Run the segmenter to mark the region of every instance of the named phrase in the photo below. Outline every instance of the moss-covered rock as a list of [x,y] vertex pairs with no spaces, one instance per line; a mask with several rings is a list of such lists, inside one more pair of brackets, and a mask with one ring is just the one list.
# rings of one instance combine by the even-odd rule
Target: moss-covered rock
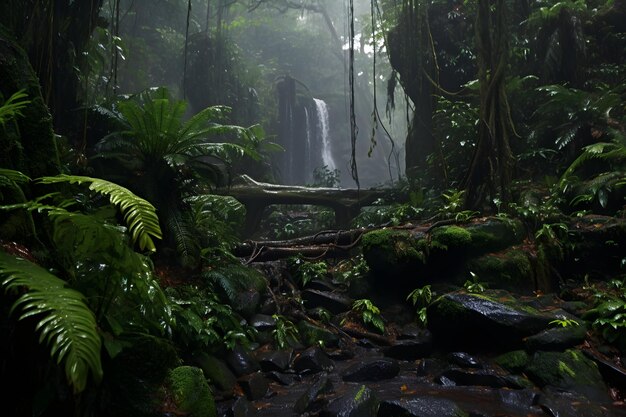
[[541,351],[534,354],[530,363],[525,370],[526,374],[537,384],[542,387],[547,386],[555,387],[563,390],[582,394],[592,400],[609,402],[609,398],[606,387],[596,364],[585,356],[581,351],[571,349],[564,352],[545,352]]
[[298,329],[303,343],[308,346],[319,345],[320,343],[327,347],[332,347],[337,346],[339,339],[337,335],[325,329],[321,328],[303,320],[298,323]]
[[503,354],[495,358],[495,362],[503,368],[511,372],[518,373],[524,370],[529,363],[531,359],[528,353],[524,350],[515,350]]
[[207,382],[201,369],[196,367],[186,366],[182,366],[176,368],[171,371],[168,379],[170,392],[173,400],[179,411],[193,417],[216,417],[217,413],[214,399]]
[[490,288],[504,289],[522,293],[532,293],[536,288],[533,268],[528,253],[521,249],[513,247],[500,252],[487,254],[469,261],[468,266],[469,270],[476,274],[481,282],[488,284]]
[[470,233],[467,229],[457,226],[452,225],[450,226],[445,226],[434,229],[431,235],[431,247],[444,249],[448,250],[466,248],[472,244],[472,237]]
[[236,384],[236,378],[225,362],[215,357],[202,352],[194,355],[194,361],[202,370],[211,383],[215,385],[218,388],[224,391],[229,392],[233,390]]
[[169,371],[180,363],[175,347],[167,340],[151,336],[143,335],[143,336],[128,338],[122,341],[104,341],[110,353],[114,353],[117,347],[124,347],[107,363],[103,384],[101,388],[106,398],[110,398],[106,404],[106,412],[102,415],[111,415],[144,417],[153,416],[162,403],[163,399],[163,393],[161,388],[168,375]]
[[471,254],[480,254],[502,250],[508,247],[522,242],[525,236],[523,224],[519,220],[506,218],[492,217],[473,222],[465,228],[470,233],[472,242],[471,249]]

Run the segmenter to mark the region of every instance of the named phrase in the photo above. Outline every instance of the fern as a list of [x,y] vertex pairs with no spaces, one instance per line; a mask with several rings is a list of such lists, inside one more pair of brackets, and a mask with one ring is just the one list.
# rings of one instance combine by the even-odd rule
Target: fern
[[28,97],[24,90],[20,90],[15,93],[5,102],[0,106],[0,124],[3,125],[8,121],[22,115],[21,110],[30,104],[30,101],[26,99]]
[[119,207],[125,221],[129,228],[133,243],[137,243],[142,250],[155,251],[155,245],[151,237],[161,239],[162,235],[155,207],[147,201],[137,196],[127,189],[114,183],[101,179],[79,176],[60,175],[53,177],[43,177],[38,180],[41,183],[47,184],[67,182],[71,184],[75,183],[79,184],[90,183],[89,189],[98,193],[108,196],[112,204]]
[[84,296],[80,292],[67,288],[65,282],[42,268],[24,259],[12,256],[0,251],[0,275],[3,290],[22,293],[13,305],[11,311],[20,310],[20,320],[32,317],[37,320],[36,329],[40,334],[39,342],[49,346],[51,356],[58,363],[64,362],[65,373],[68,382],[73,388],[75,393],[80,393],[85,389],[90,371],[96,383],[102,379],[103,373],[100,357],[101,343],[94,315],[85,302]]

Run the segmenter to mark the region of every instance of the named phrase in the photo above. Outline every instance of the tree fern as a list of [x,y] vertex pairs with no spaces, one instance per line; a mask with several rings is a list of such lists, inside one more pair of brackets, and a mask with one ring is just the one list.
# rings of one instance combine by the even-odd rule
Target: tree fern
[[20,320],[32,317],[37,320],[36,329],[40,334],[39,342],[46,344],[50,349],[50,355],[58,364],[63,362],[67,380],[77,394],[85,389],[90,372],[97,383],[101,380],[103,373],[100,357],[101,343],[94,314],[85,303],[84,297],[81,293],[66,287],[66,282],[48,272],[44,269],[24,259],[12,256],[0,251],[0,277],[3,290],[21,294],[12,307],[11,312],[20,311]]
[[152,237],[161,239],[162,235],[155,207],[147,201],[137,196],[127,189],[114,183],[101,179],[79,176],[60,175],[53,177],[44,177],[37,180],[42,183],[47,184],[64,182],[81,184],[90,183],[89,189],[96,192],[108,196],[112,204],[119,207],[125,221],[128,226],[133,242],[138,244],[140,249],[154,251],[155,247]]
[[0,106],[0,124],[3,125],[8,121],[18,116],[22,116],[21,110],[31,103],[26,98],[28,97],[26,93],[22,90],[15,93],[5,102]]

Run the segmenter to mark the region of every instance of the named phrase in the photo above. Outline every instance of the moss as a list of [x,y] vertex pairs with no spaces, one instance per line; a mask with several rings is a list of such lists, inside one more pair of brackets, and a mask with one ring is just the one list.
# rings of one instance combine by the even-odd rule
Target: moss
[[298,329],[303,343],[308,346],[316,346],[320,341],[326,347],[330,347],[337,346],[339,339],[336,335],[327,330],[311,324],[306,321],[300,321],[298,324]]
[[432,234],[432,242],[433,246],[440,247],[447,249],[458,248],[464,248],[472,243],[472,237],[469,231],[464,228],[457,226],[444,226],[434,230]]
[[503,289],[529,292],[535,289],[534,274],[531,262],[526,252],[520,249],[513,248],[502,252],[488,254],[469,262],[468,267],[471,271],[477,274],[481,282],[486,282],[490,287]]
[[526,371],[531,378],[541,386],[550,385],[566,389],[578,387],[596,387],[600,390],[605,389],[603,381],[596,364],[577,351],[571,349],[564,352],[537,352],[533,357],[531,363],[527,366]]
[[522,350],[515,350],[501,355],[495,358],[495,362],[502,367],[507,370],[511,372],[520,372],[528,365],[530,361],[530,357],[526,351]]
[[425,256],[418,245],[418,241],[411,237],[410,232],[387,229],[383,229],[370,232],[363,236],[363,251],[365,259],[372,270],[379,272],[388,272],[390,269],[399,264],[407,264],[416,262],[424,264]]
[[192,417],[216,417],[217,413],[215,403],[207,382],[201,369],[196,367],[186,366],[182,366],[172,370],[169,377],[169,383],[173,399],[179,411],[188,414]]
[[465,229],[470,233],[472,241],[472,253],[478,254],[501,250],[513,244],[521,243],[524,237],[524,228],[522,223],[518,220],[502,218],[489,218],[483,222],[471,224]]

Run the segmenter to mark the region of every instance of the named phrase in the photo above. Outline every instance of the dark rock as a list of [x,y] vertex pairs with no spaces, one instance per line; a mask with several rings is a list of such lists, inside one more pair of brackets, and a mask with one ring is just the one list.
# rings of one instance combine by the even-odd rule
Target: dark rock
[[294,406],[294,411],[300,414],[308,410],[311,405],[317,398],[320,394],[328,392],[332,389],[332,384],[326,373],[323,373],[318,375],[316,379],[302,395],[303,396],[299,397]]
[[323,408],[319,415],[321,417],[376,417],[379,406],[379,402],[372,391],[364,385],[358,386],[358,385],[349,389],[347,393],[340,397],[330,402],[327,406]]
[[582,343],[586,337],[587,327],[583,324],[564,327],[549,328],[535,335],[527,337],[525,340],[525,346],[528,351],[545,350],[549,350],[562,351]]
[[252,316],[256,313],[260,303],[261,296],[260,292],[255,289],[248,289],[237,293],[233,307],[238,313],[247,318]]
[[202,370],[200,368],[188,366],[180,366],[172,370],[168,378],[168,386],[169,390],[172,394],[172,398],[178,412],[184,415],[192,415],[200,417],[215,417],[217,413],[216,405],[214,399]]
[[298,329],[302,340],[304,344],[310,346],[317,345],[321,342],[324,347],[337,347],[340,338],[335,334],[326,329],[314,325],[305,320],[303,320],[298,323]]
[[320,348],[316,347],[311,347],[297,355],[293,363],[293,369],[300,373],[308,372],[309,373],[315,373],[323,371],[329,372],[334,368],[334,364]]
[[246,375],[260,370],[260,366],[249,351],[240,346],[235,346],[235,348],[227,354],[226,360],[228,364],[237,376]]
[[231,392],[235,386],[236,382],[236,377],[228,367],[225,362],[213,356],[203,353],[194,355],[194,362],[203,370],[204,374],[209,380],[210,384],[211,383],[221,390]]
[[398,336],[398,339],[414,339],[420,337],[425,330],[413,322],[406,325],[402,327]]
[[441,359],[435,358],[426,358],[421,360],[417,367],[416,372],[417,377],[423,377],[437,375],[441,374],[445,370],[449,368],[449,364]]
[[463,292],[448,293],[439,298],[428,307],[428,326],[434,336],[435,343],[441,344],[447,347],[461,348],[467,350],[520,347],[523,338],[537,333],[545,329],[554,318],[530,307],[522,305],[507,293],[503,291],[489,291],[482,294],[471,294]]
[[300,381],[299,375],[284,373],[274,371],[266,373],[266,377],[284,386],[289,386],[295,383]]
[[270,331],[276,327],[276,321],[271,315],[261,314],[255,314],[250,320],[249,324],[253,327],[258,331]]
[[447,386],[453,385],[458,386],[485,386],[493,388],[505,388],[520,389],[533,385],[517,376],[509,375],[500,375],[491,370],[476,370],[450,369],[443,372],[436,380]]
[[512,390],[506,389],[496,391],[500,403],[510,408],[526,411],[536,404],[539,394],[539,393],[530,389],[516,389]]
[[[582,350],[586,355],[595,362],[597,363],[600,372],[606,381],[619,387],[626,387],[626,371],[623,367],[619,366],[611,361],[606,359],[598,354],[588,350]],[[623,363],[623,357],[622,360]]]
[[448,360],[453,363],[459,366],[466,368],[482,368],[482,364],[474,357],[464,352],[453,352],[448,355]]
[[519,220],[515,220],[502,218],[488,218],[483,221],[474,222],[468,225],[465,229],[471,234],[471,253],[476,254],[498,251],[506,248],[517,243],[521,243],[525,236],[523,224]]
[[418,397],[416,398],[381,401],[377,417],[456,417],[466,415],[453,401],[447,399],[443,399],[432,397]]
[[609,397],[607,393],[607,388],[595,363],[589,359],[581,352],[577,350],[568,350],[564,352],[536,352],[533,357],[531,363],[527,366],[525,371],[529,378],[541,387],[548,386],[556,387],[561,390],[581,394],[594,401],[609,402]]
[[395,360],[386,358],[375,358],[357,362],[349,367],[343,372],[342,377],[344,381],[356,382],[369,381],[378,381],[393,378],[398,374],[400,369],[398,364]]
[[432,334],[428,331],[423,331],[418,337],[411,339],[396,340],[392,345],[384,350],[384,355],[393,358],[401,360],[406,360],[410,361],[425,357],[431,354],[432,350]]
[[604,406],[592,403],[583,395],[575,393],[567,392],[550,391],[540,395],[537,401],[537,403],[548,416],[555,417],[607,417],[612,416]]
[[315,279],[313,279],[307,283],[306,288],[309,289],[321,291],[334,292],[338,289],[337,288],[334,284],[325,280]]
[[302,292],[302,298],[307,308],[323,307],[335,315],[350,310],[352,305],[353,300],[339,293],[307,289]]
[[248,399],[252,401],[257,400],[262,398],[266,395],[269,388],[269,382],[260,372],[256,372],[242,377],[238,380],[240,386]]
[[240,397],[233,401],[221,404],[218,408],[218,415],[225,417],[249,417],[253,415],[251,409],[252,407],[249,401],[244,397]]
[[277,351],[265,351],[256,353],[256,358],[259,364],[262,371],[265,372],[279,371],[280,372],[284,371],[289,368],[292,352],[283,350],[279,350]]

